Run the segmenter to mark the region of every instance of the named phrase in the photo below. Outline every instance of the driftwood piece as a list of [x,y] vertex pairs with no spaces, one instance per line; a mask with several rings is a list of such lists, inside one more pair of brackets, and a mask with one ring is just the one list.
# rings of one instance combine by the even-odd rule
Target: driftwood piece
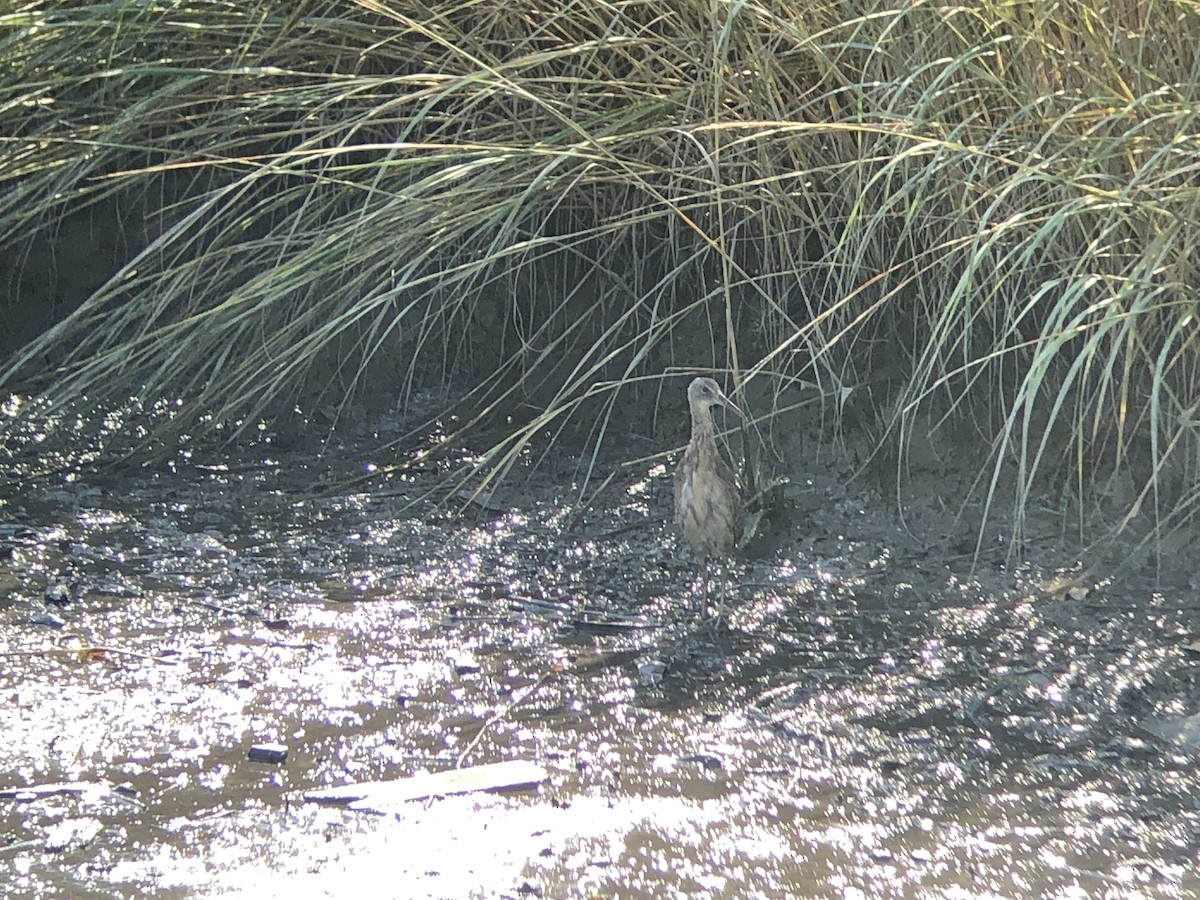
[[438,796],[483,791],[491,791],[535,786],[546,779],[548,772],[540,765],[523,759],[417,775],[396,780],[364,782],[306,792],[304,796],[307,801],[346,805],[350,809],[379,812],[394,812],[406,802]]

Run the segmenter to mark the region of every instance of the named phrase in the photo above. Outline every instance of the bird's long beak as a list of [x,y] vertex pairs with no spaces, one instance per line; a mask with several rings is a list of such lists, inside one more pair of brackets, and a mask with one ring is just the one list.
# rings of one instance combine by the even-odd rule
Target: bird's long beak
[[722,405],[736,414],[740,418],[744,421],[746,417],[739,407],[734,404],[722,391],[718,390],[717,399]]

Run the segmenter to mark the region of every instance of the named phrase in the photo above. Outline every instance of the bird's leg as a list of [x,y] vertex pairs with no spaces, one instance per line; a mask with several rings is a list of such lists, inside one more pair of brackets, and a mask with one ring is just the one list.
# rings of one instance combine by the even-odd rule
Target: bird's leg
[[714,566],[717,570],[717,575],[721,582],[721,593],[712,621],[719,624],[725,613],[726,597],[726,577],[727,573],[724,568],[719,562],[714,563],[709,556],[700,561],[702,580],[702,597],[701,614],[706,616],[709,610],[710,588]]
[[719,626],[724,618],[726,610],[728,579],[729,574],[727,565],[718,564],[718,575],[720,579],[720,595],[713,618],[713,624]]

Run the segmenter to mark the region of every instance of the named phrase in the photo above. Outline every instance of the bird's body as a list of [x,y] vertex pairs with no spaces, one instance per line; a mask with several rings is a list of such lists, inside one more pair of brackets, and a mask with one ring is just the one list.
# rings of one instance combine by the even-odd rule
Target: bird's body
[[722,457],[716,445],[711,409],[715,405],[722,405],[743,417],[741,412],[723,393],[713,379],[702,377],[694,379],[688,390],[692,427],[691,439],[675,475],[675,516],[692,551],[705,570],[705,587],[707,591],[708,560],[712,557],[726,557],[731,555],[741,534],[745,515],[741,494],[734,473]]

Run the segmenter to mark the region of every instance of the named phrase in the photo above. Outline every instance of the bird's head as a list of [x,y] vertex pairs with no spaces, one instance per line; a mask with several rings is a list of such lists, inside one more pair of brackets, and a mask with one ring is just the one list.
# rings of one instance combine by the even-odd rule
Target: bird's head
[[688,398],[689,404],[693,410],[710,408],[715,405],[721,405],[732,411],[741,418],[746,418],[742,412],[723,392],[715,380],[709,377],[697,377],[690,384],[688,390]]

